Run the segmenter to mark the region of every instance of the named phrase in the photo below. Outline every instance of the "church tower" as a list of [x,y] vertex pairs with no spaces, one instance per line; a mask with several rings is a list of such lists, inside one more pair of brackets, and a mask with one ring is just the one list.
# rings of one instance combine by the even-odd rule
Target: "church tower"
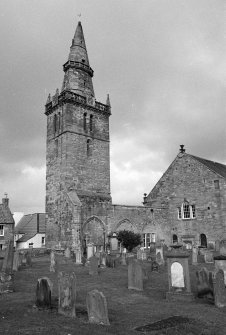
[[46,164],[46,211],[47,215],[46,230],[46,242],[48,247],[59,245],[76,247],[79,242],[83,222],[86,215],[86,210],[104,204],[111,204],[110,185],[109,131],[109,118],[111,111],[109,95],[105,104],[96,101],[92,81],[93,71],[90,65],[81,23],[79,21],[73,38],[67,62],[63,65],[64,77],[61,92],[57,89],[53,98],[49,95],[45,108],[45,113],[47,117],[47,141]]

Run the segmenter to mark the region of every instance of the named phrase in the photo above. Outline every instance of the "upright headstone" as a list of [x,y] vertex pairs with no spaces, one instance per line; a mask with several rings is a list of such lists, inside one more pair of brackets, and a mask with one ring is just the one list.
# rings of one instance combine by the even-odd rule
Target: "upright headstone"
[[6,249],[5,256],[3,262],[2,270],[1,271],[5,273],[12,273],[13,264],[14,250],[13,241],[9,241]]
[[213,278],[214,296],[214,302],[217,307],[226,307],[226,290],[224,280],[224,273],[222,269],[220,269],[215,272],[214,271]]
[[110,325],[108,317],[108,312],[106,299],[103,293],[97,290],[93,290],[90,292],[88,292],[86,302],[87,300],[87,307],[89,322],[92,323],[106,325]]
[[88,244],[87,245],[87,259],[91,258],[94,254],[93,245],[94,244],[90,243]]
[[221,240],[220,243],[220,249],[219,247],[220,251],[219,249],[220,255],[226,256],[226,240],[224,239],[225,240]]
[[96,256],[92,256],[89,260],[89,274],[92,275],[98,274],[98,266],[99,260]]
[[82,256],[81,251],[82,250],[78,249],[75,251],[76,263],[77,264],[82,264]]
[[126,258],[126,253],[122,253],[121,258],[121,265],[126,266],[127,265]]
[[13,271],[18,271],[20,264],[20,258],[19,251],[15,251],[14,253],[13,264]]
[[57,266],[57,262],[55,254],[53,250],[51,250],[50,257],[50,272],[56,272]]
[[217,255],[219,256],[215,256],[214,259],[215,271],[216,271],[220,269],[222,269],[224,273],[224,281],[226,286],[226,255]]
[[65,250],[64,255],[66,258],[71,258],[71,252],[69,247],[68,246]]
[[213,297],[213,275],[211,271],[208,271],[205,267],[198,271],[196,271],[197,283],[197,293],[198,297],[212,299]]
[[198,250],[196,246],[193,246],[192,249],[192,264],[197,264],[197,260]]
[[167,260],[168,274],[169,290],[166,294],[167,300],[186,301],[191,301],[195,298],[191,292],[190,277],[188,263],[189,254],[185,251],[184,251],[179,248],[174,248],[166,254]]
[[53,286],[49,278],[45,277],[41,277],[43,278],[39,278],[37,283],[36,290],[36,303],[35,303],[37,307],[46,308],[51,308],[51,302],[52,288]]
[[207,250],[204,256],[205,262],[206,263],[213,263],[214,259],[213,261],[213,252],[211,250]]
[[137,260],[133,260],[129,262],[128,269],[128,289],[132,289],[140,291],[143,291],[143,270],[141,265]]
[[110,242],[111,248],[111,252],[115,252],[118,251],[118,242],[117,235],[114,233],[111,238]]
[[215,249],[218,253],[220,250],[220,242],[221,241],[217,240],[215,242]]
[[67,316],[72,317],[76,317],[76,277],[74,273],[68,274],[63,272],[59,272],[58,277],[58,313]]
[[164,265],[163,249],[163,247],[159,245],[157,245],[156,248],[156,261],[158,264],[159,265]]
[[105,252],[102,252],[100,255],[100,266],[102,267],[106,267],[106,258],[107,256]]

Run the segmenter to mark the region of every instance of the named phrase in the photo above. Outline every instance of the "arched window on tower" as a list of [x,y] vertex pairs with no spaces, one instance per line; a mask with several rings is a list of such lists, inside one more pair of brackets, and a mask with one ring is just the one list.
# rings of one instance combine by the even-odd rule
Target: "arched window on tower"
[[90,118],[90,131],[94,130],[93,129],[93,116],[91,113]]
[[55,113],[54,118],[53,124],[54,130],[55,133],[57,130],[57,116]]
[[83,116],[83,127],[86,132],[86,121],[87,113],[84,113]]
[[87,141],[87,156],[90,156],[91,154],[91,141],[89,138]]

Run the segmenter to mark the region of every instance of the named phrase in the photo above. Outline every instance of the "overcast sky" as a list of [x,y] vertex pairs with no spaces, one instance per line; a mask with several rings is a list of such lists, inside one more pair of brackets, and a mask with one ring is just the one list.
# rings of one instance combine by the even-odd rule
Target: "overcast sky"
[[0,39],[1,43],[0,66],[0,109],[1,113],[0,126],[0,181],[2,197],[6,191],[9,195],[11,210],[29,213],[45,211],[45,173],[46,117],[43,112],[48,93],[53,94],[58,86],[61,90],[63,75],[62,66],[66,61],[80,12],[90,64],[94,71],[93,82],[97,101],[105,103],[107,92],[111,95],[112,115],[110,119],[111,139],[111,187],[113,203],[141,205],[144,192],[149,193],[152,188],[179,152],[179,144],[184,144],[188,153],[226,164],[226,96],[225,92],[226,72],[226,31],[225,22],[226,0],[51,0],[0,0]]

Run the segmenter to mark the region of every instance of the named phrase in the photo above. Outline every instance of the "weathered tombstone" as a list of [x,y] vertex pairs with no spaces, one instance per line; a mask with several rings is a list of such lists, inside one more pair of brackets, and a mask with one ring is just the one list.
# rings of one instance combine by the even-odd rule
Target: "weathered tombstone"
[[37,307],[46,308],[51,308],[51,302],[52,288],[53,286],[49,278],[45,277],[41,277],[43,278],[39,278],[37,283],[36,290],[36,301],[35,303]]
[[57,264],[57,262],[55,254],[53,250],[51,250],[50,257],[50,272],[56,272]]
[[215,271],[220,270],[218,269],[222,269],[224,273],[224,277],[225,287],[226,285],[226,256],[224,255],[219,255],[214,257]]
[[162,256],[160,252],[157,252],[156,257],[156,261],[158,264],[160,266],[164,264],[164,258],[163,260]]
[[92,275],[98,274],[98,266],[99,260],[96,256],[92,256],[89,260],[89,274]]
[[115,257],[111,256],[113,255],[108,254],[106,258],[106,266],[111,268],[115,268]]
[[220,251],[220,242],[221,241],[217,240],[215,242],[215,249],[217,252]]
[[222,269],[220,269],[215,272],[214,271],[213,278],[214,298],[214,302],[217,307],[226,307],[226,290],[224,280],[224,273]]
[[102,267],[106,267],[106,258],[107,256],[105,252],[102,252],[100,255],[100,266]]
[[178,249],[174,249],[166,254],[167,260],[168,274],[169,290],[166,294],[167,301],[168,300],[191,301],[194,299],[193,295],[191,292],[190,278],[189,271],[188,262],[189,254],[183,251]]
[[94,244],[90,243],[88,244],[87,245],[87,259],[88,259],[94,255],[93,245]]
[[197,293],[198,297],[203,298],[212,299],[213,297],[213,285],[212,272],[207,270],[205,267],[198,271],[196,271],[197,283]]
[[192,249],[192,264],[197,264],[197,260],[198,250],[196,246],[193,246]]
[[139,249],[137,251],[137,259],[140,260],[142,259],[142,251],[143,250]]
[[116,233],[113,233],[113,234],[110,240],[111,252],[117,252],[118,250],[118,241]]
[[15,251],[14,253],[13,264],[13,271],[18,271],[20,264],[20,258],[19,251]]
[[132,289],[140,291],[143,291],[143,270],[141,264],[136,260],[131,260],[133,261],[129,262],[128,269],[128,289]]
[[69,247],[68,246],[65,250],[64,255],[66,258],[71,258],[71,252]]
[[82,256],[80,248],[79,250],[78,248],[75,252],[76,264],[82,264]]
[[205,261],[205,263],[213,263],[213,252],[209,250],[205,253],[204,257]]
[[220,243],[220,251],[219,249],[220,255],[222,255],[226,256],[226,240],[221,240]]
[[106,299],[103,293],[97,290],[93,290],[89,292],[88,292],[86,301],[87,303],[87,307],[89,322],[92,323],[106,325],[110,325],[108,317],[108,312]]
[[72,317],[76,317],[76,277],[74,273],[68,274],[63,272],[59,272],[58,277],[58,299],[59,297],[58,304],[58,313],[67,316]]
[[3,263],[2,269],[1,271],[5,273],[12,273],[13,263],[14,252],[13,241],[8,241],[8,244],[6,249],[4,258]]
[[127,265],[126,258],[126,253],[123,252],[121,256],[121,265],[126,266]]

